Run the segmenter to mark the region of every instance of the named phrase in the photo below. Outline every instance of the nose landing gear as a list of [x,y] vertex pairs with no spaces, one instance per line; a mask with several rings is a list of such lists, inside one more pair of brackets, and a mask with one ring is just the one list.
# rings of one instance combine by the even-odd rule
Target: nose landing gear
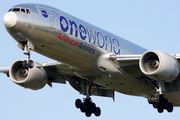
[[22,63],[22,67],[25,68],[33,68],[34,64],[35,63],[31,60],[30,59],[30,48],[26,45],[25,44],[26,50],[25,52],[24,50],[24,54],[27,55],[27,60],[24,60]]

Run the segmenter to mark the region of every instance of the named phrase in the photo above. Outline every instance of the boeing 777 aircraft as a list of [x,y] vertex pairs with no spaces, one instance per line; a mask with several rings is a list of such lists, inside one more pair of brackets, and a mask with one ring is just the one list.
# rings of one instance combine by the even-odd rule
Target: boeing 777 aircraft
[[[161,114],[165,109],[169,112],[173,112],[173,106],[180,107],[180,54],[169,54],[159,50],[148,50],[113,34],[90,24],[55,8],[39,4],[20,4],[11,8],[4,16],[4,24],[8,32],[18,43],[18,47],[24,51],[23,53],[28,56],[26,60],[17,60],[9,67],[1,67],[0,72],[6,74],[13,82],[22,87],[37,90],[42,88],[47,84],[52,87],[52,83],[60,83],[64,84],[68,81],[73,88],[81,94],[87,96],[82,100],[78,98],[75,102],[76,107],[88,117],[90,117],[92,113],[96,116],[100,116],[101,110],[91,99],[91,95],[101,96],[114,98],[114,91],[129,95],[145,97],[152,106]],[[55,61],[44,63],[40,63],[30,58],[30,51],[34,51],[45,56],[57,61]]]

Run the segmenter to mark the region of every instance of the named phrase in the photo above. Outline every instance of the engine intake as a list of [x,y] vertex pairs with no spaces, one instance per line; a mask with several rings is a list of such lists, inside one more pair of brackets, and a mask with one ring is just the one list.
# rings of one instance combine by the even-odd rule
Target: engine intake
[[140,68],[143,73],[147,76],[153,79],[158,80],[162,80],[166,82],[170,82],[176,79],[179,74],[179,65],[175,58],[168,54],[162,51],[158,50],[156,51],[148,51],[143,54],[139,62]]
[[11,80],[15,83],[23,87],[28,88],[34,90],[40,89],[44,87],[46,84],[48,79],[47,74],[45,70],[43,68],[38,62],[34,61],[33,60],[34,64],[33,68],[23,68],[22,64],[24,60],[18,60],[16,61],[11,65],[9,73],[10,75]]

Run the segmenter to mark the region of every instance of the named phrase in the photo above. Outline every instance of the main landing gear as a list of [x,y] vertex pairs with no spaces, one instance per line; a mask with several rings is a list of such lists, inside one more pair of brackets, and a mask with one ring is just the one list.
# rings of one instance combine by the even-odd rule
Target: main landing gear
[[165,108],[168,112],[172,112],[173,110],[173,104],[168,102],[168,99],[164,98],[164,95],[163,94],[159,94],[155,96],[151,95],[148,97],[148,101],[150,105],[151,103],[155,109],[156,108],[159,113],[162,113],[164,110]]
[[24,50],[24,54],[27,55],[27,60],[24,60],[22,63],[22,67],[25,68],[33,68],[34,64],[35,63],[31,60],[30,59],[30,48],[26,45],[25,44],[26,50],[25,52]]
[[158,81],[159,83],[158,82],[158,87],[159,88],[155,87],[156,88],[156,92],[157,92],[155,96],[152,95],[148,96],[148,103],[151,104],[152,104],[152,106],[156,109],[157,109],[158,112],[161,113],[164,111],[165,108],[168,112],[172,112],[173,110],[173,104],[171,103],[169,103],[168,99],[164,98],[164,96],[163,92],[165,92],[164,82],[162,81]]
[[101,112],[101,109],[98,107],[96,107],[96,104],[92,102],[90,96],[89,98],[85,98],[83,101],[83,102],[79,99],[78,98],[75,102],[76,108],[78,108],[82,111],[80,112],[86,113],[84,114],[88,117],[90,117],[93,112],[95,115],[96,116],[100,116]]
[[79,108],[82,113],[85,113],[86,116],[89,117],[92,115],[93,112],[95,115],[96,116],[100,116],[101,112],[101,109],[99,107],[98,108],[94,102],[93,103],[90,97],[91,94],[90,93],[92,86],[93,83],[92,82],[88,82],[87,80],[87,84],[89,84],[85,87],[86,89],[86,98],[82,99],[84,100],[82,101],[79,99],[76,100],[75,103],[76,108]]

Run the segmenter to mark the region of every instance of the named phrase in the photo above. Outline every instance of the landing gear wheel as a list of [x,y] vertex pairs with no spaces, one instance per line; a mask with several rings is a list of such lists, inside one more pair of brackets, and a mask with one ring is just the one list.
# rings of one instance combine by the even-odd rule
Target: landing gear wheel
[[100,116],[101,112],[101,109],[98,107],[95,106],[97,105],[93,102],[92,102],[90,97],[89,97],[85,99],[84,98],[83,102],[79,99],[76,100],[75,103],[76,108],[80,108],[80,110],[83,114],[85,111],[85,115],[88,117],[90,117],[92,114],[93,112],[95,115],[96,116]]
[[84,101],[84,105],[86,109],[89,109],[91,106],[91,99],[90,98],[86,98]]
[[153,107],[156,108],[158,108],[158,104],[157,103],[153,103]]
[[148,96],[148,102],[149,104],[153,104],[154,102],[154,97],[155,96],[152,95]]
[[90,111],[86,111],[85,114],[87,117],[90,117],[92,113]]
[[164,95],[163,94],[159,94],[157,97],[157,103],[159,104],[163,104],[164,102]]
[[75,102],[76,109],[77,108],[81,108],[82,107],[82,103],[80,99],[77,99]]
[[167,109],[169,103],[167,99],[164,99],[163,106],[164,109]]
[[22,66],[24,69],[27,68],[33,68],[34,67],[34,63],[33,60],[28,60],[28,64],[26,60],[25,60],[23,61],[22,62]]
[[95,116],[100,116],[101,112],[101,109],[98,107],[96,107],[95,112],[94,111]]
[[95,112],[96,108],[96,107],[95,103],[91,103],[91,107],[90,110],[93,114]]
[[169,103],[168,99],[164,98],[164,95],[162,94],[157,95],[156,97],[152,96],[152,95],[148,97],[148,102],[153,105],[154,109],[155,107],[159,113],[162,113],[164,110],[165,108],[168,112],[172,112],[173,110],[173,104],[171,103]]
[[86,111],[86,109],[82,106],[80,109],[82,113]]
[[174,111],[173,110],[173,104],[171,103],[169,103],[167,107],[167,111],[170,112]]
[[23,69],[27,68],[27,61],[25,60],[23,61],[22,62],[22,68],[25,68]]
[[33,68],[34,64],[35,63],[31,60],[29,60],[28,63],[28,68]]
[[162,107],[158,107],[157,109],[159,113],[163,113],[164,109]]

